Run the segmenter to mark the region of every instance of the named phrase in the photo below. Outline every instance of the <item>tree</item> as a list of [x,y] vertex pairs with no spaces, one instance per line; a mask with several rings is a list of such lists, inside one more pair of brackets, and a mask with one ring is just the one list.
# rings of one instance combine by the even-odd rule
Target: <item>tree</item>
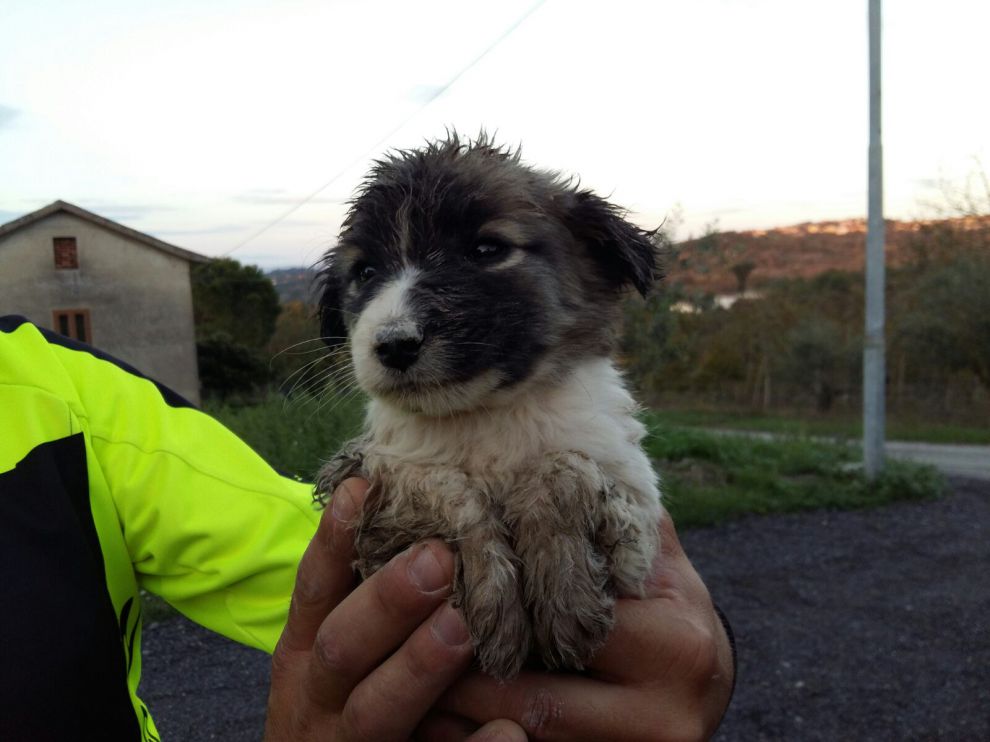
[[835,321],[817,314],[810,314],[801,318],[787,335],[787,351],[781,362],[786,379],[798,387],[808,389],[814,398],[818,412],[824,413],[829,411],[842,384],[841,377],[847,353],[841,339],[841,329]]
[[193,266],[191,273],[198,360],[204,395],[225,397],[249,394],[270,379],[263,348],[273,334],[280,309],[277,292],[269,279],[255,266],[245,266],[230,258],[222,258]]
[[220,332],[228,334],[233,341],[253,350],[260,350],[272,335],[280,309],[278,295],[272,283],[258,267],[242,264],[231,258],[219,258],[206,263],[193,265],[192,282],[195,326],[198,339]]
[[894,343],[901,365],[900,376],[906,376],[905,366],[910,367],[913,377],[923,376],[949,393],[951,375],[970,372],[986,390],[990,391],[990,277],[990,180],[978,161],[961,187],[941,183],[944,205],[934,207],[945,219],[922,225],[909,244],[909,262],[893,274],[896,290],[893,316]]
[[344,369],[339,361],[342,350],[331,350],[320,337],[320,328],[315,307],[299,301],[289,301],[284,305],[276,323],[276,329],[266,347],[266,353],[273,376],[273,380],[283,392],[316,394],[329,382],[337,381],[339,374],[333,373]]
[[748,277],[757,266],[751,261],[745,261],[734,264],[730,269],[736,278],[737,282],[737,288],[738,294],[742,295],[746,293]]
[[943,380],[948,373],[964,370],[973,373],[983,386],[990,392],[990,290],[990,256],[971,252],[961,252],[956,259],[928,268],[913,285],[907,297],[896,327],[901,341],[918,365],[934,366],[942,371]]
[[226,332],[215,332],[197,341],[197,355],[200,379],[205,396],[223,398],[250,396],[261,385],[268,381],[270,376],[267,364],[261,354],[233,340]]

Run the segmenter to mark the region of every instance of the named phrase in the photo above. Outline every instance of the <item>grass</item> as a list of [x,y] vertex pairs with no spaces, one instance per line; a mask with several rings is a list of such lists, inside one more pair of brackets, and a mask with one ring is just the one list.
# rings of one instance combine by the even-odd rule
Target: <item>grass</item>
[[364,409],[364,397],[345,397],[341,399],[324,399],[308,396],[299,396],[289,399],[273,395],[254,405],[235,405],[219,403],[206,403],[205,411],[218,419],[245,441],[263,458],[282,473],[312,482],[322,461],[328,458],[344,443],[359,432]]
[[[862,422],[859,416],[832,415],[828,416],[812,416],[781,412],[760,414],[753,412],[688,408],[690,409],[664,409],[656,412],[657,419],[667,425],[681,427],[702,427],[747,430],[795,436],[808,436],[859,439],[862,434]],[[903,415],[891,415],[887,422],[887,438],[893,440],[938,443],[949,443],[990,445],[990,425],[981,426],[939,422]]]
[[936,497],[944,490],[944,480],[933,468],[906,462],[888,461],[884,474],[874,482],[868,482],[858,466],[859,451],[842,444],[795,438],[766,441],[744,437],[724,436],[671,426],[661,414],[649,413],[645,417],[650,433],[645,445],[663,478],[667,507],[680,527],[711,525],[747,514],[765,514],[818,509],[856,509],[886,504],[899,500]]

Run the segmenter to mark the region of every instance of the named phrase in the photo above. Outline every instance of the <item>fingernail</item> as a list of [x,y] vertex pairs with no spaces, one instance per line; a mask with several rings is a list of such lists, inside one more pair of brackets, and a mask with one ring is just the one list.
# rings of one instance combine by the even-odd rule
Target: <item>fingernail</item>
[[434,620],[432,626],[432,632],[437,639],[448,646],[461,646],[469,640],[470,636],[465,622],[457,610],[446,603]]
[[356,509],[353,497],[348,487],[343,483],[336,491],[332,498],[332,511],[335,519],[341,522],[347,523],[351,521],[354,517]]
[[418,551],[410,563],[408,569],[410,578],[414,585],[423,593],[432,593],[446,586],[450,582],[447,575],[434,554],[431,548],[425,545],[414,547]]

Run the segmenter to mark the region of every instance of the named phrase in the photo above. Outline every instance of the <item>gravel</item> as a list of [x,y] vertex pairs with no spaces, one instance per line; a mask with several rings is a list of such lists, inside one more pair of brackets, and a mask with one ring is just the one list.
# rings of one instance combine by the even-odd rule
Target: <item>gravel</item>
[[[740,666],[735,697],[718,735],[718,740],[990,740],[990,481],[952,479],[953,494],[934,502],[902,503],[870,511],[820,512],[750,518],[682,534],[683,544],[736,631]],[[143,695],[165,740],[261,739],[268,680],[268,657],[214,635],[180,618],[145,627]]]

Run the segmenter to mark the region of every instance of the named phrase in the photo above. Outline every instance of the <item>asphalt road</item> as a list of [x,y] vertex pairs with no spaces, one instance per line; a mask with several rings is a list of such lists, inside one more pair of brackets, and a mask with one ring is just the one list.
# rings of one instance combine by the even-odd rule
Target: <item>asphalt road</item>
[[932,465],[949,475],[990,480],[990,446],[921,443],[890,441],[885,444],[885,451],[889,457],[915,461]]
[[[732,523],[682,533],[685,547],[733,624],[738,639],[740,663],[736,695],[717,738],[724,741],[799,740],[990,740],[990,481],[952,479],[953,493],[935,502],[897,504],[870,511],[808,513],[746,518]],[[143,692],[165,740],[261,739],[269,658],[211,634],[179,618],[145,628]]]
[[[908,460],[931,465],[950,476],[990,480],[990,445],[939,444],[898,441],[887,441],[884,446],[885,454],[890,458]],[[738,430],[723,428],[705,430],[724,435],[735,435],[770,440],[783,437],[779,434],[760,431]],[[821,440],[830,441],[836,439],[822,438]],[[855,441],[842,440],[855,445]]]

